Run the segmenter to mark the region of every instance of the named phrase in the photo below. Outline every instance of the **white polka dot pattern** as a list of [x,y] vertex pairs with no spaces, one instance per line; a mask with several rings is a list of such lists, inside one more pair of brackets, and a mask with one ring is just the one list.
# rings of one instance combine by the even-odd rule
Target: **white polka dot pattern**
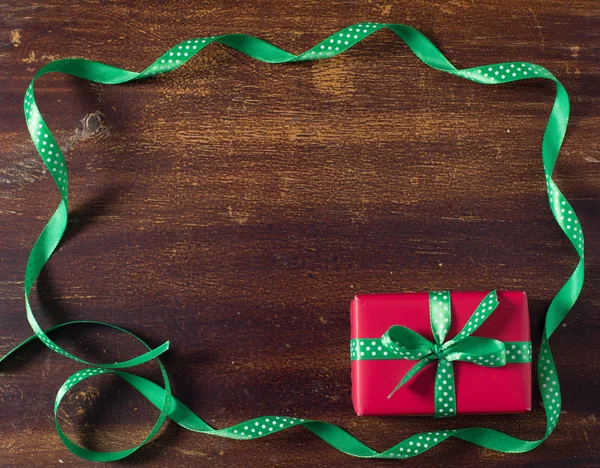
[[546,180],[549,201],[551,209],[565,235],[569,238],[579,255],[583,256],[584,252],[583,250],[584,242],[583,232],[580,225],[579,220],[573,209],[562,193],[547,173]]
[[218,39],[214,36],[188,40],[179,44],[168,51],[160,57],[140,74],[140,78],[148,77],[170,72],[184,64],[205,47]]
[[[422,358],[424,355],[419,356],[418,353],[405,353],[401,350],[388,348],[382,342],[381,338],[350,339],[350,356],[351,360],[388,360],[409,359],[416,360]],[[532,362],[532,357],[531,342],[504,342],[505,348],[504,353],[506,357],[505,361],[508,363],[528,363]],[[487,363],[484,359],[480,360],[467,359],[476,364],[489,366],[504,365],[499,363],[495,365],[493,361],[500,361],[500,356],[491,356]]]
[[541,66],[525,62],[509,62],[505,63],[493,64],[456,71],[454,74],[464,77],[476,82],[487,84],[500,84],[519,80],[537,78],[554,79],[554,77],[548,70]]
[[344,29],[326,39],[307,51],[298,56],[295,61],[326,59],[339,54],[350,48],[374,32],[384,27],[384,25],[375,23],[360,23]]
[[532,362],[532,349],[531,342],[505,342],[505,354],[507,363],[527,363]]
[[232,438],[243,439],[252,439],[259,438],[296,426],[313,421],[298,418],[278,416],[266,416],[250,420],[220,431]]
[[68,198],[68,172],[62,152],[53,136],[43,120],[35,103],[33,95],[33,81],[32,81],[25,95],[24,104],[24,108],[28,130],[35,145],[49,173],[53,178],[63,199],[66,202]]
[[498,301],[496,291],[492,291],[484,298],[476,310],[462,329],[457,335],[455,339],[462,339],[474,333],[480,326],[498,306]]
[[435,382],[434,401],[434,415],[436,418],[445,417],[451,417],[456,415],[456,404],[455,383],[453,367],[452,363],[442,358],[438,360],[438,364]]
[[457,430],[446,430],[448,431],[434,432],[426,432],[412,436],[401,443],[391,448],[382,454],[387,458],[410,458],[416,456],[420,453],[438,444],[449,437],[450,437],[458,432]]
[[450,291],[434,291],[429,293],[430,323],[434,338],[437,344],[443,343],[450,327],[451,319],[451,302]]
[[545,333],[541,346],[537,369],[538,373],[538,383],[541,390],[542,400],[549,423],[546,432],[547,436],[553,431],[558,421],[562,400],[555,366],[548,342]]

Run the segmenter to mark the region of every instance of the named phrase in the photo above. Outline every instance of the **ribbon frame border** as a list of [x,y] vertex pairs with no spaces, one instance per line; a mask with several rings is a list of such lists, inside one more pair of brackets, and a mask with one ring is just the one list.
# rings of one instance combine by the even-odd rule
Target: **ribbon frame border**
[[[294,55],[267,42],[249,35],[230,34],[187,40],[170,49],[140,73],[78,58],[61,59],[48,63],[36,73],[25,94],[24,109],[28,130],[39,154],[54,180],[61,197],[60,203],[32,248],[27,264],[24,285],[24,292],[27,318],[35,334],[11,350],[1,358],[2,362],[31,340],[40,339],[50,350],[89,367],[73,374],[59,389],[54,406],[56,426],[59,437],[74,454],[91,461],[114,461],[127,457],[151,440],[168,417],[178,424],[190,430],[233,439],[249,439],[266,436],[295,425],[302,425],[335,448],[352,456],[368,458],[409,458],[426,451],[450,437],[455,437],[489,449],[507,453],[520,453],[534,449],[549,437],[558,422],[562,403],[556,371],[548,340],[576,302],[584,283],[584,236],[574,210],[553,181],[552,175],[566,131],[570,109],[568,94],[560,82],[546,68],[527,62],[509,62],[457,69],[444,56],[422,33],[408,25],[364,22],[340,30],[302,54]],[[148,352],[129,360],[115,363],[93,363],[80,358],[62,348],[47,335],[55,329],[76,324],[93,323],[118,329],[142,341],[139,337],[112,324],[89,321],[67,322],[42,331],[29,305],[29,293],[42,268],[58,246],[67,226],[68,186],[68,173],[63,154],[37,107],[34,97],[34,79],[51,72],[59,72],[104,84],[118,84],[154,76],[174,70],[185,63],[210,43],[219,42],[261,61],[275,63],[326,59],[342,53],[373,33],[382,29],[389,29],[398,35],[421,61],[432,68],[482,84],[497,84],[536,78],[548,79],[556,84],[556,96],[542,141],[542,156],[550,207],[556,221],[573,246],[580,259],[572,274],[552,300],[545,319],[538,363],[538,381],[547,420],[545,436],[537,441],[522,440],[490,428],[468,428],[417,434],[382,452],[373,450],[337,426],[323,422],[279,416],[261,417],[219,430],[214,429],[199,418],[172,395],[168,377],[158,356],[168,349],[169,341],[154,349],[146,345]],[[130,383],[161,411],[153,428],[143,442],[130,449],[114,452],[100,452],[89,450],[74,443],[62,432],[56,416],[62,398],[74,385],[90,377],[112,372]],[[158,362],[164,381],[164,388],[135,375],[119,370],[153,360]]]

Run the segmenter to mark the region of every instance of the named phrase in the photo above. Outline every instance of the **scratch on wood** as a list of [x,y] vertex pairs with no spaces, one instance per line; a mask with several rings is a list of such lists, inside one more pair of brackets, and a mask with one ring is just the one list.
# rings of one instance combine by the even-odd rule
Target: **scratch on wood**
[[544,37],[542,33],[542,27],[539,22],[537,17],[531,8],[529,8],[529,12],[530,12],[536,24],[536,26],[535,26],[538,31],[540,38],[540,42],[543,50],[545,47]]
[[250,216],[249,213],[238,212],[234,212],[232,206],[227,206],[229,218],[230,217],[231,218],[239,224],[242,225],[246,224]]
[[33,51],[31,51],[28,56],[28,57],[22,59],[22,62],[29,64],[35,62],[36,60],[35,52]]
[[389,15],[391,12],[393,5],[389,4],[390,5],[382,5],[381,10],[381,15],[384,16],[389,16]]
[[597,419],[594,413],[593,413],[588,416],[582,419],[582,423],[587,424],[596,424],[597,420]]
[[580,46],[570,46],[569,49],[571,51],[571,55],[573,58],[577,58],[579,56]]
[[[343,65],[343,60],[340,59],[333,65],[329,63],[321,63],[317,62],[313,69],[313,82],[315,87],[321,91],[336,95],[342,95],[349,92],[354,92],[355,88],[353,82],[353,75],[352,71]],[[336,47],[334,43],[331,47]]]
[[11,44],[15,47],[18,47],[21,43],[21,36],[19,28],[14,30],[10,31],[9,35]]

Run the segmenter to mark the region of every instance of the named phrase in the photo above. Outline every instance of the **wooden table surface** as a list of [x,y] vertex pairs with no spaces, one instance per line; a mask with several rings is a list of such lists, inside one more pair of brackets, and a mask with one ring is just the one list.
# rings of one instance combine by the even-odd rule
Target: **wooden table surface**
[[[425,67],[391,32],[384,30],[334,60],[286,65],[267,65],[215,44],[179,70],[161,78],[115,87],[101,86],[56,74],[38,80],[37,103],[66,154],[71,174],[70,222],[67,238],[42,274],[32,295],[34,310],[44,326],[77,319],[101,320],[125,327],[156,345],[171,339],[172,348],[164,357],[177,396],[208,423],[220,428],[263,414],[285,414],[337,423],[373,447],[383,450],[417,431],[487,425],[530,440],[542,437],[546,420],[536,388],[532,413],[434,420],[429,418],[360,418],[352,412],[348,349],[350,300],[358,293],[416,291],[514,289],[529,293],[534,348],[538,348],[545,309],[576,264],[576,255],[548,211],[540,152],[541,139],[554,96],[553,84],[540,80],[495,87],[474,84]],[[496,453],[452,440],[409,462],[411,466],[473,466],[600,466],[599,340],[600,178],[600,5],[595,1],[359,1],[165,2],[85,1],[3,2],[0,7],[0,352],[7,351],[32,333],[25,317],[22,280],[29,250],[60,199],[29,139],[22,112],[22,96],[35,71],[52,59],[76,56],[140,70],[181,39],[225,33],[251,33],[298,54],[344,26],[365,20],[413,25],[431,38],[457,67],[524,59],[548,67],[563,83],[571,95],[572,117],[554,177],[579,215],[586,237],[586,283],[579,301],[551,341],[561,380],[564,401],[562,418],[553,436],[534,452],[517,455]],[[0,448],[2,465],[86,466],[63,446],[55,432],[52,411],[56,389],[79,367],[34,342],[3,367],[0,383]],[[307,431],[296,429],[253,442],[238,442],[191,433],[170,422],[155,440],[121,463],[130,466],[390,466],[388,462],[353,459],[330,448]],[[94,449],[118,450],[140,443],[158,412],[126,384],[105,376],[86,381],[69,393],[58,414],[63,429],[77,442]],[[58,342],[84,356],[106,362],[134,357],[141,349],[133,340],[99,327],[75,327],[55,335]],[[154,363],[136,371],[157,379]]]

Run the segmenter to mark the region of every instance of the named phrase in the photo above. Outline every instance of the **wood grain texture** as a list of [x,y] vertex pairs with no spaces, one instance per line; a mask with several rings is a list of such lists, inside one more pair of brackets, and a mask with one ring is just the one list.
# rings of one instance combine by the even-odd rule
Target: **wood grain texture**
[[[64,149],[71,169],[71,220],[67,238],[40,277],[32,302],[44,325],[77,319],[94,319],[118,324],[157,344],[170,338],[173,346],[164,359],[178,397],[217,428],[263,414],[287,414],[337,423],[379,450],[418,431],[485,424],[528,439],[541,438],[545,422],[537,391],[531,414],[434,420],[427,418],[359,418],[352,413],[348,354],[349,304],[354,294],[397,291],[517,289],[529,292],[534,346],[538,345],[545,308],[576,265],[576,255],[549,214],[540,155],[541,138],[554,96],[553,86],[542,80],[487,88],[428,69],[390,31],[376,34],[341,56],[324,62],[283,65],[262,64],[220,45],[211,46],[187,65],[165,77],[117,87],[99,86],[59,75],[38,80],[38,105]],[[77,56],[141,70],[172,44],[193,37],[245,31],[299,53],[345,25],[367,20],[410,24],[427,34],[458,67],[523,59],[546,66],[564,83],[572,98],[572,118],[554,178],[578,213],[586,236],[587,281],[579,302],[551,342],[562,382],[564,412],[555,434],[537,450],[523,455],[497,454],[457,441],[448,442],[411,461],[411,466],[443,465],[450,458],[454,466],[596,466],[600,465],[599,340],[600,180],[599,105],[600,5],[595,1],[356,1],[166,2],[84,1],[0,2],[0,239],[0,354],[32,333],[25,319],[22,281],[28,252],[59,199],[29,140],[22,114],[22,96],[35,70],[52,59]],[[0,382],[0,449],[3,465],[86,466],[64,448],[53,430],[52,405],[57,388],[77,367],[37,344],[22,351],[3,371]],[[253,442],[238,442],[192,434],[169,423],[157,439],[120,464],[130,466],[390,466],[387,462],[353,459],[333,450],[301,428]],[[141,441],[158,413],[128,386],[105,377],[87,381],[70,393],[59,415],[66,433],[91,448],[116,450]],[[141,351],[133,341],[101,328],[83,328],[57,334],[59,343],[93,359],[123,360]],[[83,132],[81,119],[99,110],[101,125],[97,132]],[[150,365],[139,372],[156,379],[158,370]]]

